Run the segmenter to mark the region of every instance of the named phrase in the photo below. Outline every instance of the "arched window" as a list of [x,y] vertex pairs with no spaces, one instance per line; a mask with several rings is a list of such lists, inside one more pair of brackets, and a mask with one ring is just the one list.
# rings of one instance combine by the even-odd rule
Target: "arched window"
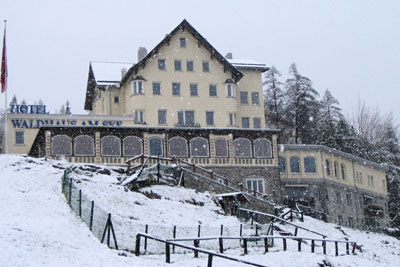
[[326,171],[327,175],[330,176],[331,174],[331,169],[330,162],[327,158],[325,161]]
[[267,139],[263,138],[258,138],[253,142],[254,146],[254,156],[257,158],[271,158],[272,156],[271,142]]
[[109,135],[110,136],[106,136],[101,139],[101,155],[104,156],[120,156],[121,154],[121,141],[118,137]]
[[341,164],[341,170],[342,180],[346,180],[346,169],[344,164]]
[[300,168],[299,159],[297,156],[294,156],[290,158],[290,167],[291,173],[298,173],[300,172]]
[[285,158],[280,156],[278,159],[279,166],[280,172],[281,173],[285,173],[286,171],[286,160]]
[[170,139],[169,139],[168,143],[169,147],[169,156],[182,157],[188,157],[188,150],[187,141],[185,138],[179,137],[174,137]]
[[57,135],[52,138],[52,155],[57,156],[71,156],[72,152],[72,145],[71,138],[66,135]]
[[226,139],[222,138],[217,138],[215,141],[215,156],[218,157],[228,157],[228,143]]
[[338,164],[335,160],[334,163],[334,172],[335,178],[339,178],[338,175],[339,175],[338,170]]
[[209,150],[208,143],[207,139],[200,137],[195,137],[190,140],[190,144],[191,156],[194,157],[208,157],[209,155]]
[[81,135],[79,136],[74,138],[74,155],[79,156],[94,156],[95,152],[94,151],[94,140],[92,137],[85,135]]
[[305,173],[316,173],[316,163],[315,158],[310,156],[311,157],[305,157],[304,160],[304,167]]
[[150,153],[151,156],[163,156],[163,142],[161,138],[157,137],[153,137],[149,139],[149,143]]
[[238,138],[234,140],[234,145],[235,157],[252,157],[251,146],[251,141],[245,138]]
[[123,155],[126,156],[135,156],[143,154],[143,142],[141,138],[134,136],[128,136],[123,139]]

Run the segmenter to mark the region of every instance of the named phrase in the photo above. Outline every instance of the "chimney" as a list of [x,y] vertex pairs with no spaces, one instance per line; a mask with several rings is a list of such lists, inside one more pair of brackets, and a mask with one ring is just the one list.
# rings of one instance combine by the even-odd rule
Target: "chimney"
[[138,52],[138,62],[142,60],[147,54],[147,51],[145,47],[139,47]]
[[231,52],[228,52],[225,56],[226,59],[232,59],[233,57],[233,56]]
[[123,79],[126,74],[127,70],[126,68],[122,68],[121,71],[121,81]]

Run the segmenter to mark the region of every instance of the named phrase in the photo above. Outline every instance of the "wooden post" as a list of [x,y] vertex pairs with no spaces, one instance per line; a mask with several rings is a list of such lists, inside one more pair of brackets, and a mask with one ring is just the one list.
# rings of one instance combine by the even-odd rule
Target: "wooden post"
[[243,192],[243,184],[241,183],[240,182],[239,187],[240,191]]
[[[176,237],[176,225],[174,225],[173,228],[173,239],[177,238]],[[173,253],[175,253],[175,245],[172,246]]]
[[221,225],[220,232],[220,236],[223,236],[223,225]]
[[81,208],[82,200],[81,193],[81,189],[79,189],[79,217],[82,217],[82,206]]
[[140,158],[141,158],[141,163],[143,166],[144,162],[144,155],[142,154]]
[[170,244],[167,242],[165,243],[166,263],[170,263]]
[[269,252],[268,251],[268,238],[264,238],[264,241],[265,253]]
[[304,215],[302,210],[301,213],[301,222],[304,222]]
[[219,238],[219,249],[220,253],[223,253],[223,239],[221,238]]
[[243,226],[244,225],[240,224],[240,236],[242,236],[242,232],[244,232],[242,230]]
[[286,251],[287,249],[286,239],[285,238],[281,239],[283,240],[283,250]]
[[107,222],[107,245],[110,249],[110,227],[111,229],[110,225],[111,219],[111,215],[109,212],[109,216]]
[[[144,240],[144,248],[146,254],[147,251],[147,238],[145,235]],[[145,228],[145,233],[148,234],[148,226],[146,223]]]
[[295,230],[294,236],[297,236],[298,231],[298,227],[296,227]]
[[[199,223],[198,228],[198,236],[200,239],[201,233],[201,226]],[[200,245],[200,240],[198,240],[198,245]]]
[[311,240],[311,252],[314,253],[315,251],[315,240],[313,240],[315,239]]
[[323,253],[324,254],[326,255],[326,241],[324,241],[326,240],[322,241]]
[[111,217],[111,213],[110,216],[110,227],[112,235],[113,236],[115,249],[118,250],[118,246],[115,233],[112,222]]
[[90,231],[92,231],[93,223],[94,207],[94,201],[91,201],[91,209],[90,218],[89,227]]
[[290,221],[293,221],[293,213],[291,209],[290,212]]
[[349,242],[346,242],[346,254],[349,254]]
[[212,267],[212,265],[213,255],[211,254],[209,254],[208,257],[207,267]]
[[211,169],[210,174],[210,179],[213,179],[213,175],[214,177],[213,172]]
[[355,252],[356,244],[354,241],[352,249],[352,254],[356,253]]
[[301,245],[302,239],[298,239],[297,242],[298,240],[298,250],[300,253],[301,249]]
[[137,256],[141,255],[140,254],[140,237],[141,237],[138,233],[136,236],[135,254]]
[[160,175],[160,157],[158,154],[157,161],[157,182],[159,185]]
[[245,239],[247,238],[243,239],[244,247],[244,253],[245,255],[248,254],[247,239]]
[[131,161],[128,161],[128,167],[127,165],[126,175],[129,176],[131,164]]
[[251,225],[253,225],[254,221],[254,213],[251,213]]
[[[199,243],[198,240],[194,240],[194,247],[197,247],[195,248],[199,247]],[[198,250],[194,250],[194,257],[197,258],[198,258]]]
[[256,224],[255,227],[255,236],[258,236],[258,224]]
[[71,199],[72,197],[72,178],[70,178],[69,181],[69,193],[68,204],[72,207]]
[[335,241],[335,256],[338,256],[338,243],[339,242]]
[[[275,235],[274,234],[274,224],[272,221],[271,226],[271,236]],[[272,240],[271,245],[274,246],[274,238],[272,238]]]

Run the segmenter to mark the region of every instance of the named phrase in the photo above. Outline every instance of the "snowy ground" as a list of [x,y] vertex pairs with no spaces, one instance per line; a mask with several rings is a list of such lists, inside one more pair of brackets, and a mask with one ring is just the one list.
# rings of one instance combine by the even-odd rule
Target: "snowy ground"
[[[164,264],[165,255],[149,255],[137,257],[127,252],[111,250],[97,240],[82,221],[71,210],[61,192],[61,177],[63,170],[51,167],[58,162],[19,156],[0,155],[0,209],[2,213],[0,217],[0,266],[181,266],[206,266],[207,258],[200,254],[200,259],[194,259],[192,252],[171,255],[172,265]],[[163,196],[159,199],[149,199],[144,194],[127,192],[118,184],[117,176],[97,175],[82,179],[78,186],[99,205],[112,214],[116,221],[131,218],[132,233],[136,231],[135,226],[140,230],[147,223],[150,229],[170,229],[170,225],[177,225],[178,231],[177,236],[190,235],[199,223],[205,230],[208,226],[210,234],[223,224],[226,229],[226,235],[231,230],[233,235],[241,222],[235,218],[221,215],[218,207],[213,203],[211,195],[198,193],[193,190],[160,186],[154,186],[145,190],[151,190],[155,194]],[[317,253],[311,254],[309,244],[303,244],[303,252],[297,252],[297,242],[288,241],[288,251],[283,252],[281,242],[276,242],[276,246],[264,255],[262,247],[249,247],[249,255],[241,256],[243,252],[239,246],[223,253],[268,266],[317,266],[325,261],[333,266],[400,266],[400,241],[388,236],[345,228],[338,229],[336,225],[328,224],[306,217],[304,223],[296,221],[297,224],[328,235],[328,239],[352,240],[362,245],[363,253],[357,251],[356,255],[345,255],[344,247],[340,246],[340,257],[333,256],[333,245],[328,245],[328,255],[323,255],[321,246],[316,248]],[[245,266],[240,264],[221,259],[215,258],[213,266]],[[298,236],[317,237],[313,234],[299,230]],[[117,235],[126,225],[116,224]],[[161,235],[163,231],[154,230],[153,234]],[[279,226],[293,232],[293,227]],[[194,204],[193,198],[202,205]]]

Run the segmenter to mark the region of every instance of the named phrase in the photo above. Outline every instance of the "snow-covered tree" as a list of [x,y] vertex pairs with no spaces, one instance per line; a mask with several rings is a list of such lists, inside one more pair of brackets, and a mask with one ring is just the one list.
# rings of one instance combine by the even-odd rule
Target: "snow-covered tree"
[[278,78],[282,75],[281,74],[273,65],[265,74],[265,79],[263,83],[264,89],[264,105],[266,121],[268,125],[271,125],[277,128],[281,128],[282,123],[282,118],[284,114],[284,93],[282,89],[282,82],[280,82]]
[[71,110],[70,103],[67,99],[66,105],[65,114],[70,115],[71,115]]
[[314,139],[313,132],[316,127],[317,118],[319,109],[319,104],[316,98],[319,94],[313,87],[310,79],[302,75],[298,72],[295,62],[289,67],[289,73],[290,77],[287,79],[285,84],[286,90],[286,101],[285,113],[291,126],[294,130],[294,143],[313,143]]

